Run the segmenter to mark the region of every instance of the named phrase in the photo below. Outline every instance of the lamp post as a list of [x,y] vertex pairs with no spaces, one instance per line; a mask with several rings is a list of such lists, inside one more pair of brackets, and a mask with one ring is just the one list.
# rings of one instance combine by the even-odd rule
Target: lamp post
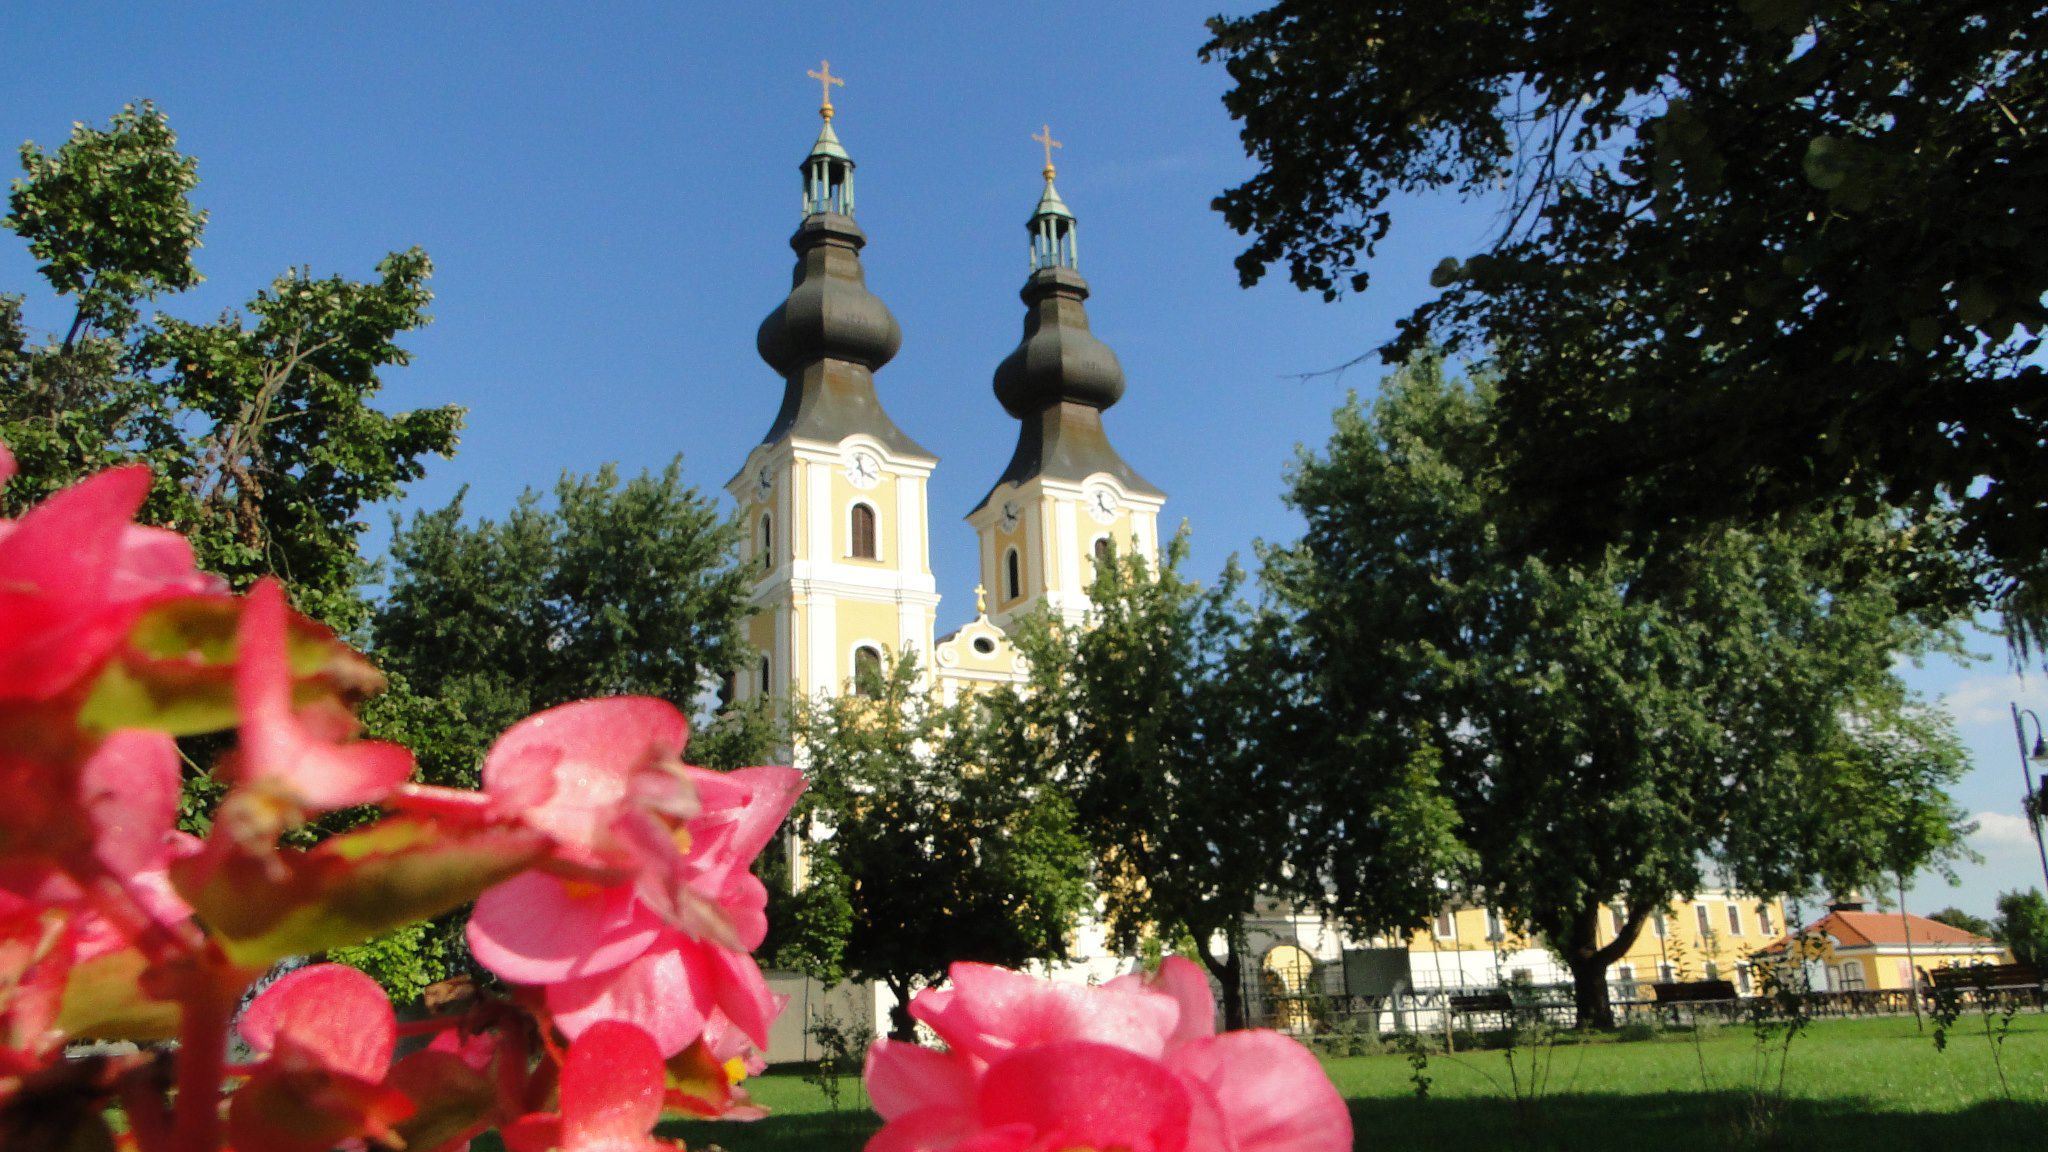
[[[2035,788],[2031,768],[2032,763],[2048,761],[2048,736],[2044,736],[2042,721],[2032,710],[2023,709],[2013,702],[2011,708],[2026,790],[2023,802],[2023,810],[2036,842],[2043,868],[2044,884],[2048,884],[2048,843],[2044,843],[2038,808],[2039,798]],[[2030,751],[2026,742],[2025,717],[2033,720],[2036,739]]]

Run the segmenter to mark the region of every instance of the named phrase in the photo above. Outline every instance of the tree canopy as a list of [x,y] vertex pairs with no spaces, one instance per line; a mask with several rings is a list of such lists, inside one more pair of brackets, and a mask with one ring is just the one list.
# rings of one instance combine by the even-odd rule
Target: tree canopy
[[67,331],[40,338],[23,324],[23,296],[0,296],[0,438],[11,445],[23,472],[0,499],[0,509],[14,511],[91,472],[136,459],[153,465],[157,482],[143,519],[190,536],[201,566],[242,587],[269,573],[288,579],[299,608],[344,631],[362,622],[361,513],[422,475],[424,457],[453,452],[462,412],[453,406],[389,414],[372,406],[385,370],[410,361],[398,338],[427,324],[431,263],[417,248],[385,256],[368,282],[290,268],[242,308],[203,323],[141,312],[146,301],[189,288],[201,279],[192,258],[207,219],[188,199],[198,180],[196,161],[180,153],[163,112],[148,103],[124,108],[104,129],[80,123],[54,153],[26,143],[4,223],[27,243],[50,290],[72,307]]
[[1128,951],[1147,938],[1191,947],[1222,987],[1227,1027],[1245,1027],[1243,923],[1260,897],[1276,895],[1284,883],[1295,782],[1289,749],[1299,742],[1303,710],[1275,618],[1240,601],[1241,577],[1233,563],[1213,588],[1203,589],[1181,575],[1185,537],[1174,539],[1158,567],[1132,552],[1098,567],[1090,592],[1093,609],[1081,628],[1061,628],[1047,616],[1033,617],[1018,635],[1031,672],[1023,691],[1004,690],[1023,726],[1014,731],[1009,755],[1037,760],[1071,797],[1091,853],[1111,939]]
[[[1604,973],[1656,911],[1721,881],[1758,895],[1847,887],[1918,867],[1953,844],[1960,815],[1943,791],[1966,767],[1952,731],[1909,697],[1891,670],[1896,658],[1940,642],[1939,622],[1904,611],[1884,580],[1843,575],[1892,542],[1886,523],[1822,516],[1772,530],[1730,530],[1652,560],[1612,547],[1590,562],[1558,563],[1518,551],[1497,512],[1502,478],[1486,467],[1500,418],[1490,383],[1456,384],[1425,360],[1390,377],[1374,405],[1341,408],[1329,446],[1297,463],[1288,499],[1308,522],[1302,541],[1266,557],[1275,593],[1293,612],[1328,742],[1302,765],[1316,797],[1304,825],[1306,851],[1336,910],[1362,932],[1418,925],[1448,895],[1475,894],[1548,940],[1574,972],[1581,1024],[1610,1022]],[[1601,909],[1622,908],[1619,938],[1600,942]]]
[[1070,934],[1088,898],[1086,845],[1078,836],[1072,804],[1002,739],[1016,727],[988,710],[1002,705],[969,695],[947,706],[922,687],[914,658],[906,656],[861,690],[796,701],[790,736],[810,785],[794,813],[797,828],[807,830],[803,884],[816,888],[836,886],[849,910],[840,961],[847,976],[884,983],[896,997],[892,1034],[907,1040],[915,1034],[906,1007],[914,988],[939,980],[955,960],[1014,966],[1066,958]]
[[592,475],[563,474],[550,505],[529,489],[503,520],[466,520],[463,495],[396,526],[390,548],[388,585],[370,623],[371,651],[381,666],[420,699],[403,721],[419,729],[416,746],[430,779],[469,781],[490,741],[513,722],[544,708],[592,696],[635,694],[657,696],[690,711],[716,678],[746,660],[750,652],[740,630],[747,613],[750,578],[735,559],[739,530],[682,477],[679,458],[658,474],[644,473],[622,482],[609,464]]
[[2048,961],[2048,900],[2036,889],[2001,893],[1996,902],[1997,917],[1995,937],[2010,948],[2018,962],[2038,965]]
[[[1286,0],[1254,15],[1217,18],[1205,56],[1223,61],[1235,85],[1225,98],[1259,171],[1215,201],[1230,226],[1252,238],[1237,264],[1247,284],[1283,263],[1296,285],[1328,295],[1364,289],[1399,195],[1444,190],[1499,203],[1501,227],[1478,252],[1447,252],[1434,281],[1443,292],[1409,317],[1384,353],[1395,363],[1432,343],[1493,358],[1507,431],[1498,454],[1530,516],[1524,538],[1556,556],[1596,559],[1610,543],[1672,547],[1671,524],[1707,541],[1724,525],[1832,506],[1844,495],[1889,503],[1928,518],[1923,544],[1952,530],[1976,563],[1973,586],[1933,580],[1912,593],[2000,608],[2023,646],[2048,627],[2048,406],[2040,344],[2048,279],[2048,10],[2037,5],[1831,0],[1729,0],[1647,5],[1625,0],[1417,4],[1387,0]],[[1932,577],[1916,568],[1910,547],[1892,558],[1900,572]]]

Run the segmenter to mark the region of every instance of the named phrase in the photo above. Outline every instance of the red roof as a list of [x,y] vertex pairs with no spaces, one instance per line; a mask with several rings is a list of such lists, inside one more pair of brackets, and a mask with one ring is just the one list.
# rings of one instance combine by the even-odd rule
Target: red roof
[[[1844,948],[1872,946],[1901,946],[1906,944],[1909,930],[1912,945],[1940,948],[1997,947],[1996,941],[1922,916],[1892,912],[1834,911],[1804,928],[1801,933],[1824,933],[1832,937]],[[1773,950],[1783,946],[1783,940],[1771,946]]]

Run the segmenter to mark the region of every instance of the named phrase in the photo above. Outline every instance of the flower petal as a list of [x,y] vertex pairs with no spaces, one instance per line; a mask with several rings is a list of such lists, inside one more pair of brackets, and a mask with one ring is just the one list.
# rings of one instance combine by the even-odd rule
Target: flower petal
[[962,1056],[901,1041],[877,1039],[868,1050],[863,1080],[873,1108],[883,1119],[891,1121],[921,1109],[939,1107],[960,1107],[974,1096],[976,1071]]
[[1274,1031],[1261,1030],[1227,1033],[1191,1043],[1172,1054],[1167,1062],[1184,1076],[1210,1089],[1235,1152],[1349,1152],[1354,1133],[1348,1108],[1314,1056],[1301,1043]]
[[1180,1152],[1186,1146],[1192,1107],[1188,1088],[1160,1061],[1108,1044],[1068,1039],[1015,1052],[992,1063],[980,1084],[975,1113],[982,1127],[992,1129],[1015,1124],[1028,1125],[1035,1134],[1034,1146],[1048,1148],[1126,1149],[1130,1152]]
[[508,981],[524,984],[549,984],[599,975],[624,965],[646,952],[661,934],[660,922],[636,903],[629,885],[601,888],[529,870],[493,887],[478,899],[465,935],[477,960]]
[[589,978],[553,984],[546,991],[546,1004],[558,1028],[573,1039],[607,1022],[629,1023],[652,1038],[662,1056],[673,1055],[702,1036],[714,1000],[706,972],[687,962],[683,954],[673,947],[655,950],[617,970]]
[[327,963],[303,967],[277,980],[256,997],[243,1014],[238,1029],[251,1048],[294,1067],[313,1067],[374,1083],[382,1081],[389,1069],[396,1036],[395,1015],[386,994],[372,978],[350,966]]

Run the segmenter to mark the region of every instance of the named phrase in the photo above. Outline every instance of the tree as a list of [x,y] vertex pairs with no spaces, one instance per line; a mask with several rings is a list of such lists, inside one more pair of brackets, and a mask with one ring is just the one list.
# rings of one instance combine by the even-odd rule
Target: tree
[[1928,919],[1968,932],[1981,937],[1994,938],[1995,928],[1991,921],[1953,907],[1947,907],[1928,915]]
[[551,508],[529,489],[503,521],[464,522],[464,495],[394,526],[389,585],[370,622],[371,650],[384,669],[428,702],[410,713],[424,773],[435,782],[472,781],[483,751],[499,732],[532,712],[584,697],[624,694],[656,696],[689,710],[718,676],[739,666],[749,651],[741,633],[750,579],[735,559],[739,530],[693,487],[683,484],[679,458],[659,474],[643,473],[622,483],[610,464],[591,475],[563,474]]
[[264,574],[288,578],[298,607],[345,632],[362,621],[361,511],[396,495],[422,474],[425,455],[452,453],[462,413],[454,406],[390,414],[371,407],[384,369],[409,362],[397,338],[427,323],[429,260],[417,248],[385,257],[368,283],[290,269],[239,312],[202,324],[162,315],[142,320],[144,302],[191,287],[200,277],[191,259],[207,218],[190,204],[197,163],[180,153],[163,112],[148,103],[124,108],[105,129],[80,124],[53,154],[27,143],[4,223],[25,240],[50,288],[73,307],[64,335],[37,341],[23,323],[20,296],[0,297],[0,435],[18,455],[23,473],[3,496],[12,512],[89,473],[130,459],[149,462],[158,479],[143,519],[191,536],[201,566],[244,588]]
[[[1205,57],[1224,61],[1236,86],[1224,97],[1259,171],[1215,201],[1229,225],[1253,238],[1237,264],[1247,284],[1282,262],[1297,285],[1329,295],[1367,287],[1366,262],[1390,230],[1394,194],[1442,190],[1503,199],[1500,229],[1479,253],[1448,253],[1433,282],[1444,292],[1410,316],[1384,354],[1394,363],[1427,346],[1497,350],[1505,436],[1499,454],[1528,513],[1523,536],[1555,556],[1596,560],[1608,544],[1684,547],[1667,532],[1675,522],[1698,542],[1759,516],[1835,507],[1844,493],[1907,508],[1957,535],[1978,563],[1973,598],[2003,611],[2022,647],[2048,627],[2048,461],[2037,448],[2048,431],[2040,342],[2048,280],[2048,66],[2048,12],[2037,5],[1765,0],[1646,5],[1619,0],[1431,5],[1381,0],[1285,0],[1263,13],[1215,20]],[[1956,587],[1937,581],[1916,594],[1948,598]]]
[[1093,612],[1081,628],[1060,628],[1047,616],[1036,617],[1018,634],[1032,671],[1024,692],[1004,691],[1005,713],[1023,722],[1011,732],[1012,756],[1035,757],[1072,797],[1080,829],[1088,842],[1111,936],[1127,952],[1147,937],[1187,942],[1221,987],[1227,1028],[1245,1027],[1243,923],[1259,896],[1281,888],[1293,807],[1291,757],[1282,751],[1296,741],[1302,714],[1276,617],[1252,610],[1239,599],[1242,577],[1233,561],[1213,589],[1204,590],[1179,574],[1187,541],[1174,539],[1157,570],[1143,556],[1129,553],[1098,567],[1091,591]]
[[1002,734],[1016,728],[988,713],[993,704],[971,696],[943,706],[921,684],[917,668],[907,654],[865,694],[850,692],[796,702],[790,738],[810,784],[795,813],[796,828],[810,830],[804,885],[839,891],[851,913],[840,959],[846,976],[882,982],[896,998],[891,1034],[901,1040],[915,1037],[907,1006],[914,988],[940,979],[950,963],[963,960],[1011,966],[1066,958],[1069,934],[1087,901],[1086,848],[1077,831],[1072,806],[1024,758],[1009,756]]
[[[1663,550],[1655,564],[1617,548],[1586,564],[1559,564],[1518,551],[1500,513],[1502,477],[1486,467],[1500,418],[1489,381],[1459,386],[1426,360],[1393,375],[1373,405],[1340,408],[1328,448],[1297,463],[1288,499],[1308,522],[1303,540],[1268,555],[1269,580],[1295,615],[1325,731],[1341,734],[1302,766],[1316,795],[1304,831],[1336,910],[1363,932],[1418,925],[1444,896],[1422,882],[1386,883],[1426,866],[1545,938],[1572,970],[1581,1025],[1612,1024],[1605,975],[1654,913],[1706,884],[1709,868],[1758,895],[1848,885],[1924,863],[1954,839],[1958,814],[1943,793],[1965,764],[1952,732],[1914,702],[1890,671],[1895,658],[1938,642],[1936,623],[1902,611],[1883,580],[1843,576],[1893,543],[1885,523],[1826,517],[1771,531],[1729,531],[1685,551]],[[1450,829],[1434,860],[1416,850],[1415,827]],[[1622,909],[1617,937],[1601,942],[1602,908]]]
[[2048,961],[2048,899],[2044,899],[2039,890],[2003,892],[1996,901],[1997,916],[1995,937],[2010,948],[2018,962],[2039,965]]

